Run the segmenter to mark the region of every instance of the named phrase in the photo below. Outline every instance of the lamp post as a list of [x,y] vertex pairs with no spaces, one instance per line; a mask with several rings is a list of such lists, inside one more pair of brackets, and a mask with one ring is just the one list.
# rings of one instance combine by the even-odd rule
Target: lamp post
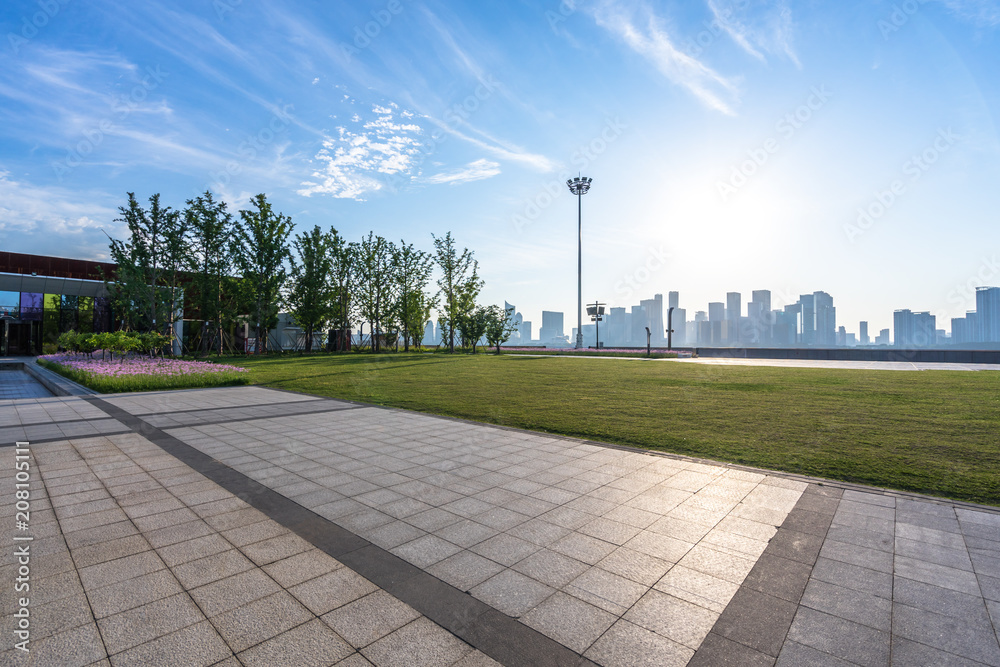
[[572,194],[577,195],[578,199],[578,324],[575,348],[580,350],[583,346],[582,323],[582,209],[582,195],[587,193],[590,187],[592,179],[588,177],[579,177],[567,180],[567,184]]
[[600,349],[599,330],[599,322],[602,321],[605,311],[605,304],[596,301],[592,304],[588,304],[587,309],[587,313],[595,323],[596,328],[595,343],[595,349]]

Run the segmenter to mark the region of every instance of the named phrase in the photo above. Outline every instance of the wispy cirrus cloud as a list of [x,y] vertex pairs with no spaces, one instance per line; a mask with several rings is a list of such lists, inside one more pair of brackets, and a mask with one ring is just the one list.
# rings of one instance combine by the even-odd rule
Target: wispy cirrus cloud
[[0,170],[0,240],[5,249],[28,251],[30,247],[20,245],[21,241],[30,244],[45,238],[45,254],[101,259],[107,256],[107,248],[102,235],[93,233],[102,227],[114,236],[119,231],[114,221],[118,212],[109,204],[96,202],[73,191],[60,187],[41,186],[12,179],[8,171]]
[[794,27],[791,10],[784,0],[772,0],[752,5],[742,0],[707,0],[707,5],[714,17],[715,22],[745,51],[762,62],[766,62],[765,54],[782,55],[790,59],[797,67],[801,67],[792,42]]
[[438,173],[427,178],[426,182],[432,184],[445,184],[454,185],[491,178],[501,173],[500,164],[486,159],[480,159],[470,163],[459,169]]
[[337,127],[338,136],[326,138],[314,159],[322,165],[313,172],[313,180],[304,182],[297,192],[301,195],[325,194],[333,197],[363,201],[365,195],[383,188],[385,176],[398,175],[411,179],[419,168],[422,128],[416,123],[414,114],[393,104],[385,106],[376,104],[371,108],[375,118],[365,121],[355,113],[350,124]]
[[957,16],[981,27],[992,28],[1000,26],[1000,1],[996,0],[939,0],[942,4]]
[[728,115],[735,115],[734,106],[740,102],[735,81],[720,74],[704,63],[680,50],[657,16],[648,7],[640,6],[630,11],[616,5],[606,4],[591,11],[598,25],[604,28],[620,39],[631,49],[648,60],[663,75],[673,83],[686,89],[707,107]]

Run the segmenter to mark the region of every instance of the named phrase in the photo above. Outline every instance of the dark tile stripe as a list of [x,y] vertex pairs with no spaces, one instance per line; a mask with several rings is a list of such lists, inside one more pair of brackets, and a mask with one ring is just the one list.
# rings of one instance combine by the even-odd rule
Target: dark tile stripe
[[495,660],[506,665],[536,665],[540,667],[597,667],[594,663],[559,643],[347,530],[157,428],[102,399],[90,396],[81,398],[101,409],[178,459],[366,578]]
[[776,662],[843,493],[842,489],[810,483],[745,580],[689,663],[689,667],[715,667],[733,665],[773,666]]

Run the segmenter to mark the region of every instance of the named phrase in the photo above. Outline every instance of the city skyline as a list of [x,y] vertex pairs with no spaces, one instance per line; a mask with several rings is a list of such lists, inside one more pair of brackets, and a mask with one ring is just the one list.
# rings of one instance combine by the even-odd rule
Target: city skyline
[[265,5],[227,0],[206,4],[5,3],[0,68],[0,247],[14,252],[105,259],[108,235],[122,237],[116,211],[131,191],[143,200],[157,191],[174,208],[208,188],[237,210],[259,191],[296,223],[296,230],[334,226],[350,241],[371,231],[430,250],[432,235],[449,231],[480,260],[484,303],[516,302],[538,327],[543,308],[576,320],[576,206],[564,180],[579,173],[595,180],[583,203],[583,300],[615,304],[678,289],[689,303],[705,304],[769,285],[776,307],[821,288],[838,298],[838,321],[868,321],[873,332],[892,327],[895,309],[932,313],[940,325],[975,309],[975,287],[1000,283],[1000,255],[994,213],[1000,206],[1000,144],[994,120],[1000,107],[998,2],[978,0],[791,5],[785,2],[537,2],[466,5],[448,1]]
[[[833,297],[822,291],[799,295],[795,303],[773,308],[771,290],[754,290],[750,301],[743,306],[741,292],[726,292],[726,301],[709,302],[705,310],[682,308],[679,291],[670,291],[665,305],[660,293],[631,306],[611,305],[606,308],[601,345],[639,347],[646,345],[645,328],[649,327],[651,345],[661,347],[667,342],[666,325],[673,307],[673,346],[678,347],[715,347],[738,346],[778,347],[829,347],[883,345],[912,348],[1000,343],[1000,287],[981,286],[976,289],[976,308],[947,323],[941,322],[930,312],[900,308],[892,311],[892,327],[872,328],[879,335],[869,336],[869,320],[861,320],[849,326],[838,320]],[[537,338],[530,336],[532,321],[506,300],[503,306],[516,314],[518,336],[508,344],[527,343],[570,345],[575,338],[576,328],[565,329],[563,312],[542,310],[542,327]],[[585,322],[583,328],[585,345],[595,346],[596,326]]]

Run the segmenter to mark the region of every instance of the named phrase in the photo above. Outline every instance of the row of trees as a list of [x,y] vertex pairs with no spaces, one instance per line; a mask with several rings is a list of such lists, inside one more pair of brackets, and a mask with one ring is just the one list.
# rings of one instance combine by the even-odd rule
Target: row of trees
[[[324,231],[318,226],[292,237],[292,219],[274,211],[264,194],[257,195],[236,217],[208,191],[189,201],[182,212],[162,205],[158,194],[150,196],[148,209],[141,206],[131,192],[118,220],[128,225],[128,240],[110,239],[111,258],[118,266],[117,280],[105,277],[113,307],[124,329],[170,333],[183,307],[182,299],[195,308],[204,325],[198,350],[223,352],[224,331],[244,314],[254,328],[260,352],[266,351],[268,331],[276,326],[279,309],[286,309],[304,330],[306,351],[311,351],[314,333],[330,327],[345,333],[357,322],[363,339],[367,323],[372,350],[378,351],[386,344],[418,345],[432,309],[437,309],[442,339],[453,353],[457,344],[474,348],[483,337],[498,348],[513,332],[512,314],[494,306],[477,306],[476,300],[483,286],[472,250],[459,249],[450,232],[434,239],[434,253],[425,252],[402,240],[398,245],[371,232],[359,242],[347,242],[334,228]],[[437,291],[428,291],[434,269],[438,269]]]

